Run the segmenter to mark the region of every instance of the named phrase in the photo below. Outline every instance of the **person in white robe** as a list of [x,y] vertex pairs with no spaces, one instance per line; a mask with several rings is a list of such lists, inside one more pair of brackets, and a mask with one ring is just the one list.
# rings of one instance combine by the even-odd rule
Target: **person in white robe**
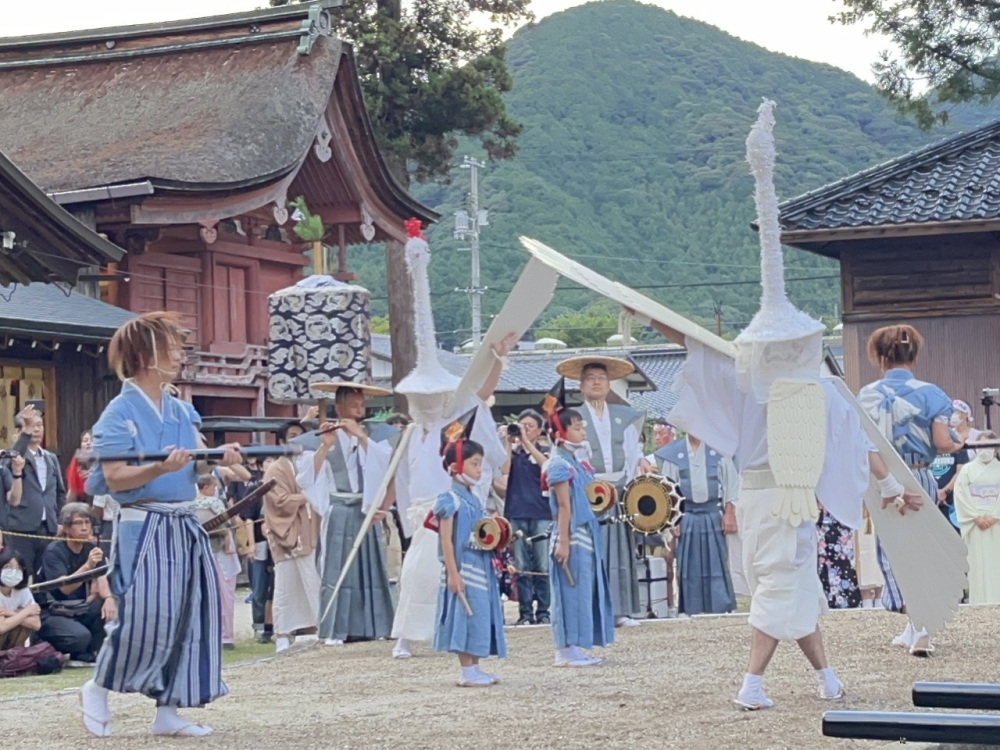
[[[962,536],[967,545],[969,566],[968,579],[970,604],[1000,604],[1000,465],[994,448],[984,448],[977,451],[976,460],[961,467],[955,481],[954,493],[956,513]],[[984,435],[981,439],[995,439]]]
[[438,557],[438,539],[436,525],[429,517],[438,496],[451,488],[452,480],[442,463],[440,452],[440,434],[454,416],[476,409],[472,439],[484,447],[482,479],[474,490],[486,506],[489,490],[507,457],[487,402],[499,382],[506,356],[517,344],[517,336],[511,333],[491,347],[495,360],[484,381],[462,391],[474,394],[459,404],[454,400],[463,382],[443,368],[437,358],[428,272],[430,249],[420,232],[419,221],[412,220],[406,224],[409,237],[404,251],[413,287],[414,323],[417,364],[396,386],[395,392],[406,396],[408,413],[416,426],[398,466],[393,482],[396,505],[404,533],[412,538],[403,560],[398,587],[399,594],[391,635],[395,640],[392,657],[402,659],[411,657],[414,642],[433,640],[442,564]]
[[[774,705],[763,690],[763,675],[780,641],[794,639],[816,672],[821,699],[840,699],[844,687],[828,663],[818,622],[828,603],[817,574],[817,498],[838,521],[854,529],[862,525],[863,497],[868,487],[870,471],[876,474],[883,497],[919,508],[919,498],[905,493],[901,484],[893,478],[864,433],[856,410],[840,396],[833,384],[820,378],[824,326],[793,306],[785,294],[776,194],[774,188],[773,102],[764,101],[747,142],[748,157],[756,179],[756,200],[760,232],[763,297],[760,310],[735,341],[736,362],[689,337],[683,337],[689,353],[679,380],[679,401],[668,417],[671,422],[733,458],[742,482],[736,509],[745,572],[751,593],[751,650],[748,668],[735,703],[751,711]],[[661,331],[677,341],[677,333],[659,325]]]

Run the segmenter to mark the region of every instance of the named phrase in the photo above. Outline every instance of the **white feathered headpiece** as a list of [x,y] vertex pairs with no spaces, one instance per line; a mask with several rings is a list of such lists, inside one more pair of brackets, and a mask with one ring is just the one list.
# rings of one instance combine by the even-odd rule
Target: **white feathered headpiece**
[[824,324],[795,307],[788,299],[785,287],[783,254],[777,197],[774,182],[776,152],[773,131],[775,122],[773,101],[765,99],[758,109],[758,117],[747,138],[747,156],[755,181],[755,195],[761,251],[761,307],[750,323],[735,340],[737,347],[737,370],[742,391],[749,392],[753,390],[761,402],[767,401],[770,384],[778,377],[818,376],[822,354],[822,335],[825,330]]
[[405,223],[409,238],[405,247],[405,256],[413,288],[414,330],[417,353],[417,363],[414,369],[396,385],[395,392],[405,394],[446,394],[456,390],[461,380],[442,367],[437,358],[437,348],[431,304],[428,270],[430,259],[429,245],[421,233],[421,225],[419,219],[410,219]]

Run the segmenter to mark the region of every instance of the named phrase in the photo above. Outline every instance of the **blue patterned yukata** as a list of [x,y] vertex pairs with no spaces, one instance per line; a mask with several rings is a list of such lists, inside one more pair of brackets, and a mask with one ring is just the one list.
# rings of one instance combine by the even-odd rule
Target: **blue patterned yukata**
[[587,649],[611,644],[614,639],[614,617],[607,575],[603,565],[598,522],[585,493],[585,487],[594,480],[593,474],[564,448],[560,447],[544,467],[549,489],[550,505],[554,522],[550,547],[553,556],[559,542],[558,516],[560,512],[554,486],[567,481],[570,494],[570,551],[568,565],[575,584],[571,586],[562,565],[552,559],[549,570],[552,604],[552,632],[556,648],[577,647]]
[[[862,388],[857,396],[865,410],[886,435],[931,499],[936,499],[938,486],[931,467],[938,453],[933,440],[932,427],[935,422],[947,424],[953,410],[952,401],[939,386],[917,380],[908,369],[896,368],[887,371],[882,379]],[[885,580],[882,599],[885,609],[900,612],[904,606],[901,593],[891,571],[887,557],[879,543],[878,558]]]
[[[473,541],[474,523],[487,516],[480,500],[465,486],[454,481],[451,491],[438,495],[433,511],[438,519],[453,518],[452,539],[457,565],[465,587],[465,595],[473,614],[469,616],[461,600],[447,588],[447,570],[442,568],[433,643],[433,650],[455,653],[463,653],[482,658],[491,656],[506,657],[506,646],[503,628],[503,615],[497,578],[493,566],[493,552],[480,549]],[[443,550],[439,542],[439,559],[444,562]]]

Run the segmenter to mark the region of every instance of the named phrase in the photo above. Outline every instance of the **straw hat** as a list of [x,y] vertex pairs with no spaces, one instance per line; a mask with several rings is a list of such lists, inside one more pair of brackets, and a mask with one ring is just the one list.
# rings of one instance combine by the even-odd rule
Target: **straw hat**
[[360,391],[367,397],[389,396],[393,394],[391,390],[368,384],[359,383],[344,381],[332,381],[330,382],[319,382],[310,384],[311,390],[327,393],[336,393],[339,389],[344,388],[352,389]]
[[599,355],[581,355],[561,361],[556,368],[558,374],[578,381],[582,379],[583,368],[588,365],[599,365],[605,368],[610,380],[615,380],[623,378],[634,372],[636,368],[630,361],[621,358]]

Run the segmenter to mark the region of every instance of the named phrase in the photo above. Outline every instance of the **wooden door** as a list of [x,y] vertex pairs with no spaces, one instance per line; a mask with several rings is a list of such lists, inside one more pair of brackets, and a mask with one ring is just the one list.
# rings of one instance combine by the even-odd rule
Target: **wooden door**
[[180,313],[183,323],[190,331],[187,341],[188,345],[199,345],[198,316],[198,294],[199,272],[193,268],[180,268],[163,265],[149,265],[143,266],[133,279],[132,308],[134,312],[141,313],[162,310],[168,310]]
[[217,265],[215,269],[215,303],[214,307],[215,343],[235,343],[244,344],[248,342],[247,316],[247,268],[224,265]]

